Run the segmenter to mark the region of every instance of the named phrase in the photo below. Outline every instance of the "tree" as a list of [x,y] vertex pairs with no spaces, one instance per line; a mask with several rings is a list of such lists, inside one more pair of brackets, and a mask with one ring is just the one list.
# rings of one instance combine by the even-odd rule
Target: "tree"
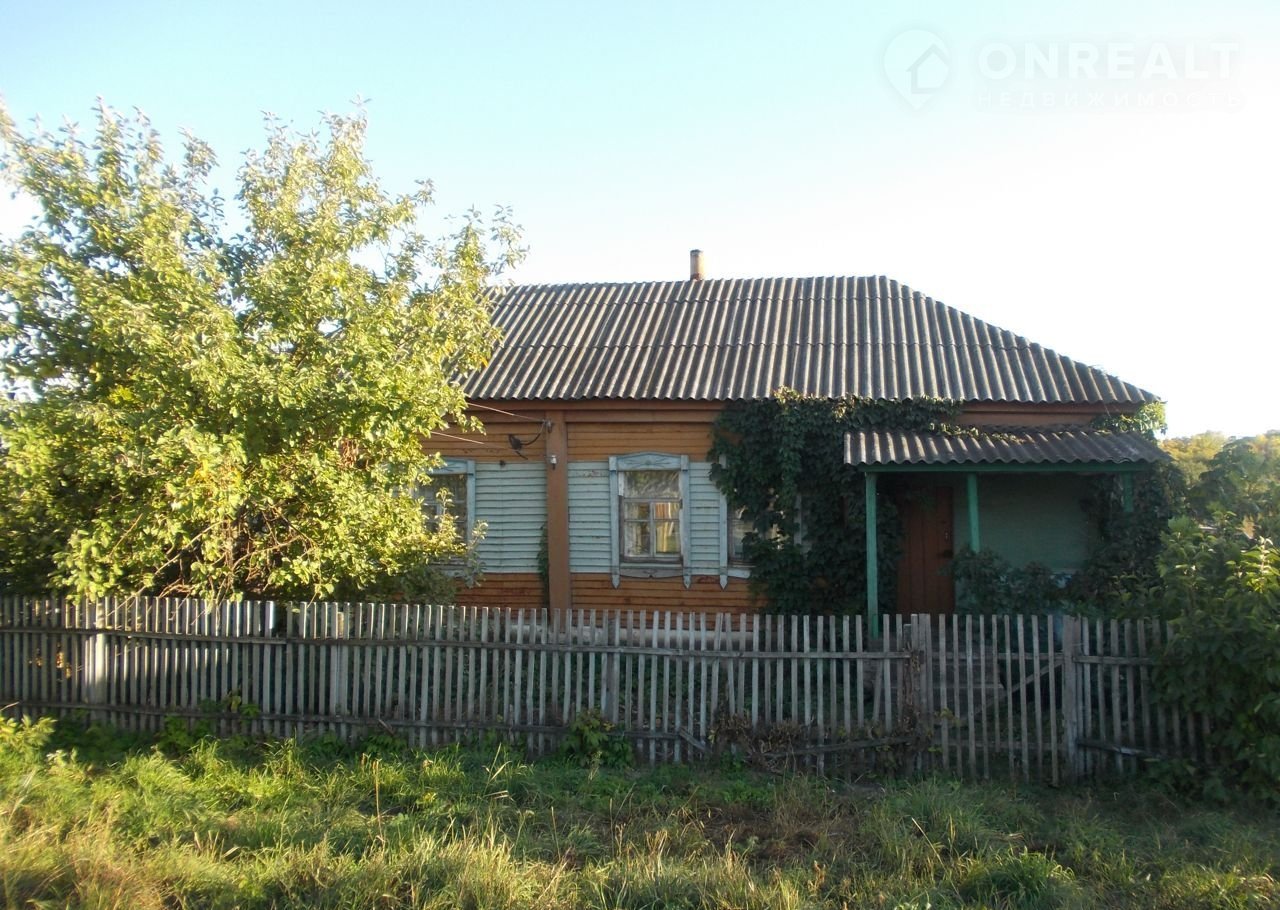
[[1213,521],[1236,520],[1243,525],[1248,536],[1280,537],[1280,431],[1273,430],[1263,435],[1233,439],[1225,444],[1209,463],[1193,492],[1192,501],[1204,519]]
[[1156,682],[1164,699],[1184,711],[1203,714],[1210,722],[1208,743],[1216,764],[1204,781],[1208,790],[1232,781],[1256,796],[1276,802],[1280,793],[1280,608],[1280,555],[1273,542],[1280,529],[1280,431],[1229,441],[1212,456],[1189,496],[1193,514],[1170,521],[1157,562],[1159,583],[1150,590],[1142,612],[1169,617],[1176,632],[1157,664]]
[[398,196],[384,193],[363,154],[364,114],[327,117],[327,136],[299,135],[270,120],[265,150],[247,155],[238,173],[242,231],[232,234],[209,179],[216,160],[208,145],[188,136],[180,162],[167,161],[158,135],[143,116],[124,118],[102,106],[91,145],[71,127],[25,135],[0,108],[0,175],[39,204],[41,214],[22,237],[0,244],[0,326],[6,399],[0,414],[0,574],[9,585],[89,596],[128,591],[208,595],[317,596],[370,586],[418,595],[434,576],[427,567],[461,550],[452,522],[425,523],[416,494],[429,487],[434,458],[423,442],[446,424],[469,425],[456,377],[485,363],[496,337],[488,316],[487,285],[519,256],[518,235],[501,209],[490,224],[469,212],[443,240],[429,241],[418,227],[431,187]]
[[1177,437],[1164,440],[1160,445],[1171,457],[1178,468],[1183,472],[1188,484],[1194,484],[1205,471],[1216,454],[1220,451],[1227,441],[1226,436],[1219,432],[1207,431],[1187,437]]

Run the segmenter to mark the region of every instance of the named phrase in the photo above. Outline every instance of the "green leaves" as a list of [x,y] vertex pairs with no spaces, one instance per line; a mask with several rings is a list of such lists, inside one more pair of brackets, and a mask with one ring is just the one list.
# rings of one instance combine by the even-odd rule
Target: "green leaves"
[[427,567],[458,552],[457,540],[426,528],[417,501],[403,492],[427,483],[435,460],[424,443],[448,422],[464,423],[465,400],[453,378],[485,363],[497,336],[488,318],[488,285],[521,254],[517,231],[501,209],[491,223],[470,212],[441,240],[428,240],[418,224],[431,195],[424,187],[400,196],[383,192],[364,156],[364,116],[326,118],[327,136],[301,136],[271,122],[265,151],[248,155],[239,175],[244,231],[229,235],[219,199],[206,184],[215,159],[209,147],[188,136],[179,164],[168,163],[158,137],[143,118],[124,119],[103,107],[91,144],[70,130],[26,136],[0,111],[3,177],[39,203],[43,216],[25,235],[0,245],[0,333],[5,341],[3,380],[8,397],[0,413],[0,575],[9,585],[94,596],[126,590],[209,595],[315,596],[401,579],[404,596],[423,584],[440,593]]
[[[785,388],[768,400],[740,403],[726,409],[718,419],[711,454],[713,479],[728,498],[731,509],[743,508],[757,530],[744,541],[753,591],[766,598],[771,609],[787,613],[826,611],[857,613],[865,609],[866,576],[863,475],[844,465],[844,434],[862,427],[885,426],[903,429],[951,431],[950,423],[959,413],[959,403],[938,400],[890,401],[849,398],[835,400],[807,397]],[[893,588],[901,531],[894,506],[886,498],[877,508],[881,609],[891,610],[895,595]]]
[[1280,554],[1268,538],[1250,540],[1235,527],[1213,528],[1188,517],[1172,521],[1159,562],[1162,606],[1177,617],[1171,621],[1176,633],[1160,658],[1155,680],[1164,699],[1182,710],[1206,716],[1210,723],[1210,742],[1218,773],[1260,798],[1275,801],[1280,793],[1280,642]]

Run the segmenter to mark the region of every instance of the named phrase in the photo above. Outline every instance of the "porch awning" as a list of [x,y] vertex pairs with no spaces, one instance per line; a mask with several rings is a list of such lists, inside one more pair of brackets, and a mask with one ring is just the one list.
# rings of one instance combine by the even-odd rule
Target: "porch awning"
[[1141,432],[1112,432],[1082,427],[984,427],[975,435],[959,435],[879,429],[865,429],[845,435],[845,463],[857,467],[870,468],[900,466],[970,466],[975,465],[1036,466],[1121,467],[1136,468],[1169,458],[1155,442]]

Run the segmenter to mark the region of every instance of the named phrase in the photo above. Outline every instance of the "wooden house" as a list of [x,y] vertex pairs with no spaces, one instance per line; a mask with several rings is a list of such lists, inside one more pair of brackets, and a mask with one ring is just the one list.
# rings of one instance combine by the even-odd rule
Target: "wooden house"
[[[1143,434],[1096,432],[1090,424],[1099,415],[1129,414],[1156,398],[1148,392],[958,311],[888,278],[704,279],[696,250],[691,278],[683,281],[515,286],[501,293],[492,313],[504,336],[486,369],[465,379],[465,390],[486,434],[431,439],[447,460],[440,480],[451,485],[462,523],[484,522],[487,529],[478,547],[484,578],[458,595],[462,603],[527,607],[590,608],[748,609],[750,567],[739,562],[742,529],[712,479],[708,458],[714,418],[729,402],[765,398],[784,386],[812,396],[884,399],[941,398],[964,402],[962,422],[1002,431],[977,437],[882,432],[853,433],[846,441],[846,461],[866,476],[871,527],[877,501],[899,496],[905,533],[898,588],[902,611],[948,612],[955,596],[946,567],[954,550],[965,545],[992,547],[1015,564],[1034,560],[1068,573],[1085,560],[1090,528],[1080,503],[1089,474],[1143,470],[1162,455]],[[867,596],[875,603],[873,571]]]

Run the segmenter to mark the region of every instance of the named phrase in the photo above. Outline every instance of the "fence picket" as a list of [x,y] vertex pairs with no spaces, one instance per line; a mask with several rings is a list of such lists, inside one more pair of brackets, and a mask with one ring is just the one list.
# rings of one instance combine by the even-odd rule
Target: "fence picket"
[[214,702],[219,731],[291,735],[330,731],[347,738],[378,726],[403,733],[415,746],[437,745],[491,730],[537,754],[554,748],[564,725],[588,707],[600,711],[648,762],[696,760],[707,755],[718,724],[734,716],[758,731],[784,724],[795,729],[793,744],[760,758],[777,767],[812,767],[825,772],[875,761],[874,751],[857,752],[859,741],[901,735],[904,718],[916,718],[934,752],[920,751],[903,767],[937,767],[958,775],[987,778],[1003,753],[1011,774],[1054,782],[1105,769],[1134,772],[1143,754],[1198,757],[1205,750],[1206,719],[1173,711],[1154,697],[1151,664],[1173,632],[1165,623],[1030,616],[886,616],[878,638],[866,639],[862,617],[748,615],[585,609],[563,612],[368,603],[289,604],[133,597],[92,602],[0,597],[0,702],[13,711],[89,709],[91,717],[134,729],[156,729],[168,714],[195,720]]

